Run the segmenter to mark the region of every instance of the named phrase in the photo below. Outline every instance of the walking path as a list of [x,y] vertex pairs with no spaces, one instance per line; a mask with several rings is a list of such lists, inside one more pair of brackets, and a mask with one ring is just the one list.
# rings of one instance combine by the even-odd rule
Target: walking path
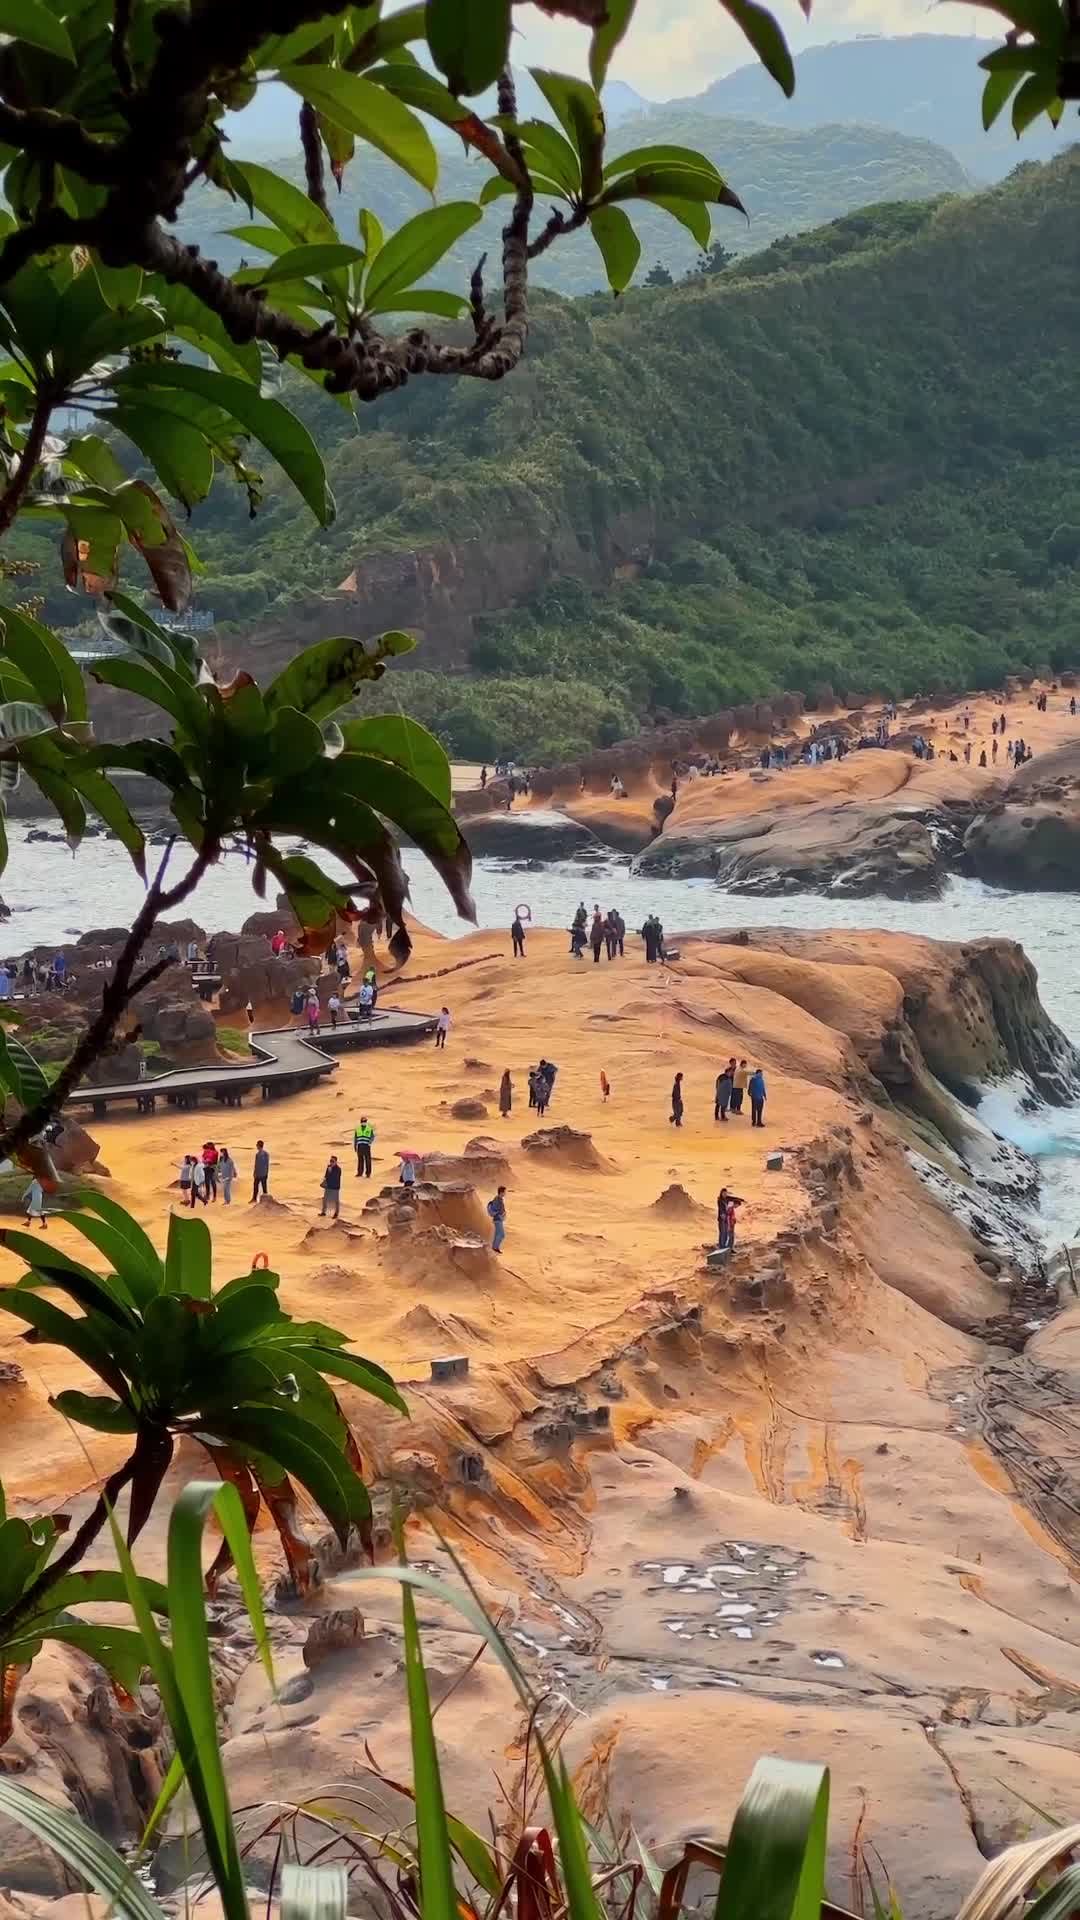
[[221,1105],[239,1107],[250,1088],[259,1086],[263,1100],[305,1089],[336,1070],[335,1054],[368,1046],[415,1041],[433,1034],[436,1016],[380,1007],[367,1021],[349,1019],[347,1024],[321,1032],[316,1038],[293,1026],[250,1034],[251,1051],[258,1057],[249,1065],[214,1064],[180,1069],[130,1082],[82,1087],[68,1097],[66,1108],[89,1108],[96,1117],[103,1117],[110,1105],[133,1100],[139,1112],[153,1112],[159,1099],[178,1107],[197,1107],[203,1094],[211,1095]]

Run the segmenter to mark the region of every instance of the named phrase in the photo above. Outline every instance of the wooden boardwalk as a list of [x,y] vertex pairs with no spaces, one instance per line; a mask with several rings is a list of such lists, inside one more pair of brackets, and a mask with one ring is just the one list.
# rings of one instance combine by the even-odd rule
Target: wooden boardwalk
[[240,1107],[246,1094],[257,1088],[263,1101],[305,1089],[336,1070],[336,1054],[372,1046],[414,1042],[433,1035],[437,1016],[379,1007],[368,1019],[351,1016],[336,1028],[325,1028],[316,1039],[304,1029],[293,1027],[253,1032],[249,1038],[255,1059],[249,1064],[223,1064],[183,1068],[131,1082],[82,1086],[67,1098],[65,1110],[89,1110],[97,1118],[104,1117],[111,1106],[132,1102],[137,1112],[153,1112],[160,1101],[179,1108],[195,1108],[205,1096],[226,1107]]

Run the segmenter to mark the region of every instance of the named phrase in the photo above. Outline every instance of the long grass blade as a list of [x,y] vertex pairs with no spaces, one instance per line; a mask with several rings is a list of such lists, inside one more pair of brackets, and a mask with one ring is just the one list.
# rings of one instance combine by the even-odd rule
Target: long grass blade
[[757,1761],[734,1817],[715,1909],[715,1920],[741,1920],[752,1910],[756,1920],[818,1920],[823,1899],[830,1779],[827,1768],[768,1757]]
[[422,1920],[458,1920],[458,1904],[453,1879],[449,1835],[428,1689],[412,1592],[406,1583],[402,1590],[403,1627],[420,1868],[420,1907]]
[[162,1910],[122,1858],[74,1814],[52,1804],[10,1778],[0,1778],[0,1812],[31,1832],[62,1859],[92,1890],[108,1900],[111,1912],[125,1920],[163,1920]]
[[998,1920],[1012,1909],[1031,1885],[1056,1860],[1080,1845],[1080,1823],[1074,1823],[1031,1841],[1009,1848],[990,1862],[960,1907],[956,1920]]
[[344,1865],[334,1864],[316,1868],[289,1863],[282,1868],[280,1920],[345,1920],[347,1900],[347,1877]]

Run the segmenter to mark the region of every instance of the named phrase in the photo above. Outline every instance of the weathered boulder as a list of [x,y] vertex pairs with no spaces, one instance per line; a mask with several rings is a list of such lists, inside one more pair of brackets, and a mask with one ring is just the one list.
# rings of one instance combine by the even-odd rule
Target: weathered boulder
[[976,875],[987,882],[1016,889],[1076,891],[1080,886],[1080,806],[1033,801],[1027,804],[1005,806],[976,820],[965,835],[964,850]]
[[463,1097],[453,1102],[450,1109],[451,1116],[457,1119],[470,1120],[481,1120],[488,1117],[488,1110],[483,1100],[476,1097]]
[[570,819],[560,813],[531,809],[514,813],[491,812],[470,819],[466,837],[474,855],[499,856],[516,859],[536,857],[548,860],[564,859],[586,848],[602,857],[604,845],[589,828]]
[[319,961],[311,959],[277,957],[265,950],[262,959],[251,961],[224,975],[218,999],[219,1012],[227,1016],[243,1016],[249,1000],[260,1019],[273,1024],[289,1024],[291,995],[299,987],[306,987],[319,976]]
[[155,1041],[170,1058],[189,1062],[214,1060],[217,1056],[216,1024],[212,1013],[197,997],[187,1000],[177,1000],[164,997],[139,1001],[139,1014],[145,1039]]

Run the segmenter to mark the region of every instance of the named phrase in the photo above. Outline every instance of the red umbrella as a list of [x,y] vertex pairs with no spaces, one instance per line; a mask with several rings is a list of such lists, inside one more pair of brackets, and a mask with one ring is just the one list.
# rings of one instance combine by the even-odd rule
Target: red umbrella
[[406,1150],[397,1150],[397,1157],[404,1161],[419,1161],[423,1156],[421,1153],[414,1150],[404,1149]]

